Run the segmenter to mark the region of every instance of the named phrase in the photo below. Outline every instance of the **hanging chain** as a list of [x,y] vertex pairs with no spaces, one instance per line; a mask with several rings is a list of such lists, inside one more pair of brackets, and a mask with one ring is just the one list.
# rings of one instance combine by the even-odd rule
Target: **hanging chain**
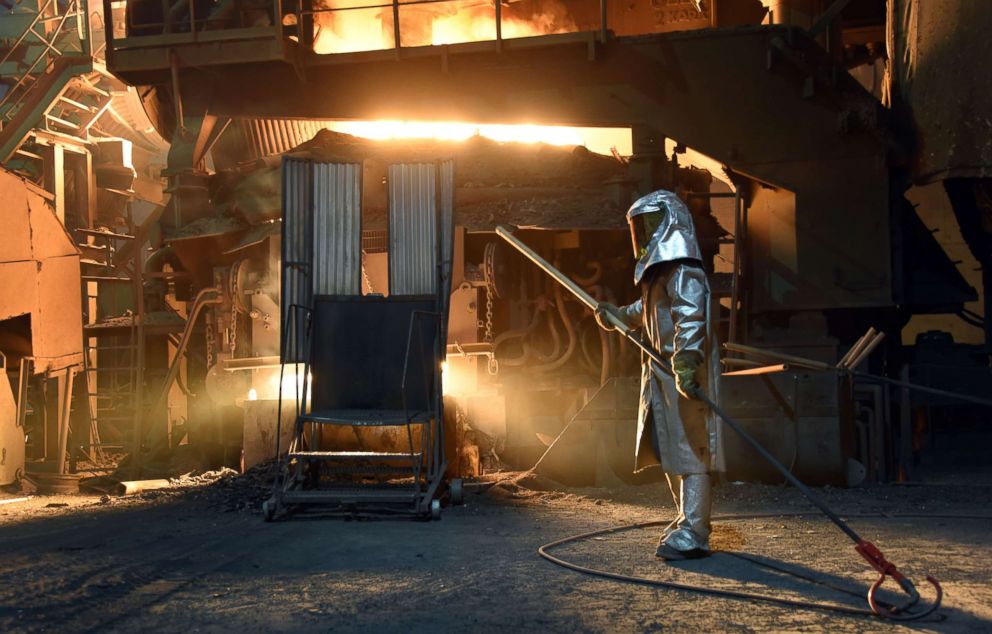
[[361,272],[363,281],[368,290],[367,294],[374,294],[375,292],[368,274],[367,267],[367,254],[365,249],[361,249]]
[[238,321],[238,313],[236,309],[232,307],[231,315],[230,338],[229,346],[230,352],[233,358],[236,348],[237,327]]
[[[493,298],[497,295],[495,279],[495,255],[496,247],[495,243],[490,243],[485,246],[483,262],[483,271],[486,288],[486,301],[484,331],[484,342],[492,344],[494,340],[493,327]],[[488,374],[495,376],[499,371],[499,366],[493,350],[488,354]]]
[[493,334],[493,307],[492,292],[487,289],[486,298],[485,332],[485,342],[492,343],[494,339]]
[[208,321],[205,327],[206,355],[206,365],[208,369],[212,367],[214,363],[214,352],[215,336],[213,324]]

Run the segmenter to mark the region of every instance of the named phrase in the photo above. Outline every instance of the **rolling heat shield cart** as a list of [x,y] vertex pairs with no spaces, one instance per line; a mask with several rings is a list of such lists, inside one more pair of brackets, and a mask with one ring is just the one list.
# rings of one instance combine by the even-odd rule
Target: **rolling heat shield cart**
[[[280,472],[271,498],[262,505],[266,520],[294,511],[310,508],[352,514],[407,514],[422,518],[440,518],[442,492],[446,492],[441,367],[445,354],[453,238],[453,163],[449,161],[395,164],[387,166],[388,226],[388,294],[362,293],[363,269],[363,165],[285,158],[283,164],[283,202],[280,400],[295,402],[295,420],[279,422],[294,425],[291,447],[280,459]],[[452,482],[450,495],[456,503],[461,482]]]

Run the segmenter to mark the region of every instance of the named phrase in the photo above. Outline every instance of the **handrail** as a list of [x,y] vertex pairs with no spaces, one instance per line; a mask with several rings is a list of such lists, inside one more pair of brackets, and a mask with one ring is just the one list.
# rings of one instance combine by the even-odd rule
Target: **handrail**
[[[55,0],[48,0],[15,43],[0,60],[0,64],[7,62],[29,34],[33,34],[45,43],[48,48],[55,52],[55,57],[47,62],[44,72],[48,72],[65,53],[55,45],[63,33],[66,20],[71,16],[79,14],[79,0],[71,0],[52,31],[49,39],[43,38],[33,29],[48,8]],[[47,59],[50,54],[47,49],[44,53],[38,55],[28,68],[22,72],[19,79],[6,93],[0,100],[0,109],[7,108],[0,116],[0,127],[14,118],[18,110],[17,106],[23,103],[31,92],[30,87],[24,87],[27,80],[34,75],[36,69],[42,61]],[[88,42],[88,29],[81,41]]]
[[[34,32],[33,28],[39,21],[55,0],[47,0],[45,4],[39,9],[34,18],[17,40],[11,45],[8,51],[0,60],[0,64],[6,63],[17,49],[23,42],[30,33]],[[67,6],[67,15],[69,10]],[[73,2],[68,6],[72,6]]]
[[[135,22],[129,14],[126,24],[131,28],[162,28],[161,32],[153,35],[128,35],[127,39],[139,40],[143,37],[154,37],[165,34],[180,34],[189,35],[192,42],[199,42],[198,36],[206,31],[207,25],[221,23],[235,23],[235,26],[215,29],[222,32],[226,28],[245,28],[243,18],[227,17],[196,16],[189,0],[179,0],[174,3],[164,0],[162,21]],[[445,3],[449,4],[456,0],[371,0],[351,6],[303,9],[302,3],[297,3],[295,10],[286,14],[296,16],[296,38],[301,45],[309,42],[307,36],[313,36],[312,22],[309,29],[305,34],[305,19],[322,14],[332,14],[342,12],[380,10],[385,15],[391,14],[393,25],[393,43],[378,50],[402,49],[401,10],[410,7]],[[599,0],[599,16],[597,34],[600,41],[605,42],[609,36],[608,11],[608,0]],[[493,4],[495,23],[495,36],[482,41],[496,41],[499,48],[504,39],[503,30],[504,21],[502,2],[498,1]],[[285,37],[281,0],[273,0],[270,6],[273,26],[277,37]],[[106,37],[108,49],[112,50],[116,38],[108,29]],[[105,14],[110,8],[111,0],[104,0]],[[189,12],[182,8],[177,12],[176,7],[189,5]],[[177,32],[177,27],[184,29]]]

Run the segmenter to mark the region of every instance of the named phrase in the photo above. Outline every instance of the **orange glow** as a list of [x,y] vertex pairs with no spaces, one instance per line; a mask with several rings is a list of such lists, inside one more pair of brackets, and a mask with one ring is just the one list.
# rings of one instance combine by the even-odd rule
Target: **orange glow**
[[543,143],[564,146],[585,145],[581,129],[561,126],[515,125],[488,125],[454,122],[438,122],[392,121],[383,121],[357,121],[333,123],[328,126],[336,131],[361,137],[379,140],[398,139],[435,139],[451,141],[460,141],[476,136],[483,136],[501,142]]
[[519,125],[496,125],[455,122],[436,122],[382,120],[378,121],[328,121],[323,124],[327,129],[360,137],[378,140],[405,139],[436,139],[446,141],[462,141],[479,135],[500,142],[541,143],[560,146],[583,146],[593,152],[609,155],[613,147],[623,156],[631,155],[632,150],[630,128],[592,128],[561,126]]
[[[491,3],[468,0],[411,5],[401,1],[400,16],[400,38],[402,46],[443,45],[496,39],[496,23],[494,7]],[[393,19],[391,7],[364,9],[354,9],[372,4],[366,0],[321,0],[319,8],[335,10],[316,13],[314,17],[317,28],[313,49],[319,54],[342,53],[393,48]],[[514,38],[576,31],[577,27],[558,0],[546,0],[539,11],[526,16],[512,16],[512,5],[505,6],[501,21],[503,38]]]
[[476,372],[475,360],[462,357],[449,357],[446,361],[442,362],[442,391],[447,396],[464,396],[476,391],[477,387],[475,378]]

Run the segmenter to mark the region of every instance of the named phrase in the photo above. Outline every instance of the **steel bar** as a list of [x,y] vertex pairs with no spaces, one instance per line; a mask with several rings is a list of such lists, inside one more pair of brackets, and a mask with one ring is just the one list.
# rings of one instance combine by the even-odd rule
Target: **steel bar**
[[876,332],[874,328],[870,327],[866,333],[859,338],[837,364],[838,367],[850,367],[851,362],[863,349],[868,342],[875,336]]
[[729,357],[725,357],[720,360],[723,365],[730,367],[740,367],[751,368],[760,367],[762,363],[753,360]]
[[912,390],[985,406],[992,407],[992,400],[986,399],[932,387],[924,386],[906,381],[835,366],[816,361],[763,349],[753,348],[739,344],[723,344],[726,349],[752,354],[782,361],[814,370],[846,373],[858,378],[863,378],[905,388]]
[[832,365],[822,362],[774,351],[733,343],[726,343],[722,346],[728,350],[763,357],[774,360],[823,371],[835,371],[839,369]]
[[[859,535],[844,522],[784,465],[728,415],[702,391],[697,391],[694,396],[707,406],[748,444],[774,467],[847,535],[858,544],[862,541]],[[498,226],[496,232],[574,294],[589,307],[595,309],[599,304],[575,283],[513,236],[505,226]],[[672,370],[668,361],[651,346],[646,344],[628,327],[620,332],[651,359],[650,368],[655,375],[665,380],[672,376]]]
[[722,373],[722,376],[752,376],[788,372],[792,368],[787,364],[775,364],[777,365],[772,365],[749,368]]
[[[576,283],[562,273],[524,243],[512,235],[512,231],[504,225],[499,225],[496,229],[497,234],[512,245],[526,257],[567,289],[581,302],[591,310],[596,311],[601,304],[590,295]],[[611,313],[607,312],[606,317],[624,336],[633,336],[630,328],[621,320]]]
[[60,395],[58,421],[58,446],[57,473],[64,473],[66,464],[66,454],[68,447],[71,406],[73,387],[75,375],[75,367],[71,366],[65,369],[65,376],[60,381]]
[[856,370],[867,358],[871,353],[885,338],[885,334],[879,331],[875,336],[850,363],[849,367],[852,370]]
[[605,43],[607,38],[608,25],[607,24],[607,0],[600,0],[600,40]]
[[394,47],[398,56],[401,46],[399,12],[399,0],[393,0],[392,5]]
[[502,44],[502,0],[495,0],[495,17],[496,37],[496,41],[500,47]]
[[732,342],[737,341],[738,304],[740,299],[741,267],[741,251],[743,247],[741,239],[741,215],[742,199],[739,185],[734,194],[734,231],[733,246],[734,250],[730,310],[728,329],[728,339]]

